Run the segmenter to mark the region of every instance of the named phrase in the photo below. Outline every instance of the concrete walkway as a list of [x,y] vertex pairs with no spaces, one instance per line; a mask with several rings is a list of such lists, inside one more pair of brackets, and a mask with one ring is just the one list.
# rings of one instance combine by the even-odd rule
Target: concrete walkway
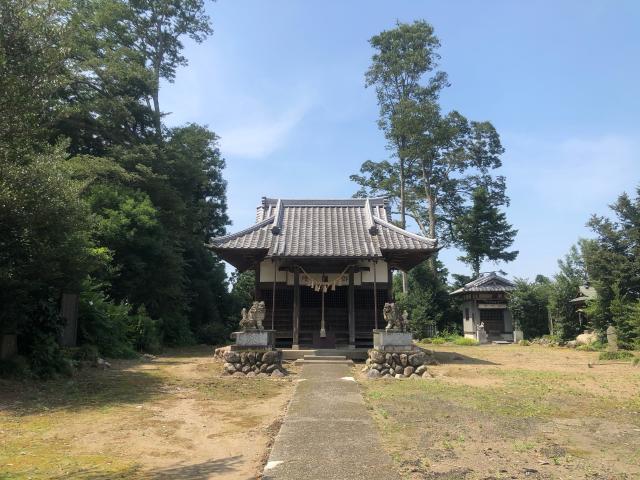
[[397,478],[397,474],[392,468],[390,458],[384,451],[357,384],[352,377],[350,366],[338,364],[305,364],[283,424],[274,444],[264,472],[264,479],[287,480],[339,479],[344,480],[370,478]]

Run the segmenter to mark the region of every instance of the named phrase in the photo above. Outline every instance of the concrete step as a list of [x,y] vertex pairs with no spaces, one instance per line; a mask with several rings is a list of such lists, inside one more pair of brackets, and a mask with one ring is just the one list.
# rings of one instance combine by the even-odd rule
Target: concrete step
[[304,355],[303,358],[305,360],[314,360],[312,361],[319,360],[346,360],[346,356],[342,355]]
[[298,359],[293,363],[296,365],[315,364],[313,365],[322,364],[332,364],[353,365],[353,361],[349,359],[343,358],[345,359],[327,359],[324,357],[316,357],[313,359]]

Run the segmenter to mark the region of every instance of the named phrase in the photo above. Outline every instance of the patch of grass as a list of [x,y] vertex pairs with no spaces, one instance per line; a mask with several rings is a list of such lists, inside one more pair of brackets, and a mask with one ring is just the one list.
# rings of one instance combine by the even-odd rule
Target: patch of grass
[[218,378],[214,378],[202,382],[198,382],[195,386],[199,393],[207,400],[226,401],[236,401],[271,398],[281,393],[286,386],[284,382],[273,381],[273,379],[253,378],[244,379]]
[[479,344],[479,342],[475,339],[464,337],[458,337],[452,342],[456,345],[461,346],[475,346]]
[[524,453],[532,450],[535,448],[535,444],[531,442],[527,441],[517,441],[513,443],[513,447],[516,452],[520,453]]
[[615,352],[604,351],[599,354],[599,360],[624,360],[634,358],[634,356],[630,351],[620,350]]

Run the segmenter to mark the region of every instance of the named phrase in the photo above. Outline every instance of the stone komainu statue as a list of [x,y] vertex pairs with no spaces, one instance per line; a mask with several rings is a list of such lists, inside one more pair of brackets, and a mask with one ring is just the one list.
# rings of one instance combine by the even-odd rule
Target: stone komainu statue
[[264,330],[263,323],[262,323],[265,317],[265,310],[266,312],[264,301],[260,301],[255,303],[254,301],[248,312],[245,307],[242,310],[242,318],[240,321],[240,327],[244,330]]
[[383,310],[383,315],[384,319],[387,323],[385,330],[389,331],[397,331],[406,332],[408,328],[408,312],[405,310],[401,315],[399,310],[394,303],[385,303]]

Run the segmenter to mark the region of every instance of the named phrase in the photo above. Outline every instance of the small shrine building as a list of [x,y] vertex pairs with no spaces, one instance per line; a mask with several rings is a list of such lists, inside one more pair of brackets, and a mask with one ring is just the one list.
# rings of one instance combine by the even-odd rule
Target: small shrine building
[[478,339],[478,328],[482,323],[489,341],[505,341],[510,342],[522,340],[520,331],[514,331],[514,323],[508,305],[508,292],[515,290],[515,285],[505,278],[499,276],[494,272],[482,275],[450,294],[460,296],[462,300],[463,324],[463,331],[465,337]]

